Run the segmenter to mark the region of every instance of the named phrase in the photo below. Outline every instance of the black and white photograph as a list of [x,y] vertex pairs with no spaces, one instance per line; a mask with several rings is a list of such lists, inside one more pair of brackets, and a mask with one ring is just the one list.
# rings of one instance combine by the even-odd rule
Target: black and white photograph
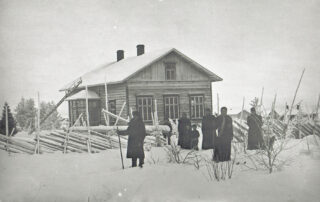
[[113,0],[0,0],[0,202],[302,202],[315,202],[320,200],[320,0]]

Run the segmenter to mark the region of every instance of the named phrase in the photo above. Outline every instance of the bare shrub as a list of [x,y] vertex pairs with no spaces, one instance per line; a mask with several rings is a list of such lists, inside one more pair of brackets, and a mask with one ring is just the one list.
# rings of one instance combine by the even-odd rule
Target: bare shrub
[[167,154],[168,161],[169,163],[186,164],[184,163],[194,164],[194,158],[197,158],[196,162],[197,161],[199,164],[200,157],[196,152],[195,150],[191,150],[186,153],[184,152],[182,152],[181,147],[174,142],[172,142],[171,145],[168,145],[164,147],[165,150]]
[[235,162],[236,164],[237,155],[238,151],[235,145],[234,144],[232,145],[233,151],[233,155],[230,161],[222,162],[216,162],[211,160],[213,159],[205,158],[204,161],[205,165],[209,181],[213,181],[214,180],[219,181],[229,179],[231,179],[233,174],[234,168]]

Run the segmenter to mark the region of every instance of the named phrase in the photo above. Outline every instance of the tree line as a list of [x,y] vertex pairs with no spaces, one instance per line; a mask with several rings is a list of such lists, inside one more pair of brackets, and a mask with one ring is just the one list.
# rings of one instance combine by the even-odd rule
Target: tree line
[[[15,135],[18,131],[28,131],[35,127],[36,123],[37,115],[37,110],[35,106],[35,102],[33,98],[27,99],[22,97],[20,101],[14,110],[14,112],[11,111],[10,107],[7,102],[4,104],[2,114],[0,121],[0,134],[6,134],[6,110],[7,108],[8,120],[8,129],[9,134]],[[41,130],[50,130],[60,128],[61,124],[62,118],[58,112],[54,111],[51,115],[45,122],[41,124]],[[40,120],[50,111],[55,107],[55,103],[52,101],[48,102],[40,102]]]

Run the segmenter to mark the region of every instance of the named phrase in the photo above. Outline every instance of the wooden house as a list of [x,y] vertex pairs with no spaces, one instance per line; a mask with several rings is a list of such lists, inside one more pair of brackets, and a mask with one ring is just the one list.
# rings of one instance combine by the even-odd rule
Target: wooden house
[[[108,110],[115,114],[119,113],[124,102],[126,102],[126,105],[121,116],[127,119],[131,110],[138,110],[141,114],[143,119],[146,124],[152,123],[152,113],[155,109],[155,103],[157,103],[157,109],[159,120],[163,120],[167,116],[173,119],[179,118],[184,111],[192,121],[198,121],[202,119],[205,108],[212,108],[212,82],[222,81],[221,78],[174,48],[145,53],[144,49],[144,45],[137,45],[137,56],[124,58],[124,50],[117,50],[117,60],[97,68],[85,74],[81,77],[82,81],[78,88],[76,93],[68,98],[70,124],[74,123],[78,116],[86,111],[86,95],[88,98],[90,125],[105,125],[105,120],[101,111],[106,108],[106,93],[107,91]],[[60,90],[62,91],[67,90],[70,84]],[[88,89],[88,96],[85,90],[86,85]],[[111,118],[110,122],[115,122]]]

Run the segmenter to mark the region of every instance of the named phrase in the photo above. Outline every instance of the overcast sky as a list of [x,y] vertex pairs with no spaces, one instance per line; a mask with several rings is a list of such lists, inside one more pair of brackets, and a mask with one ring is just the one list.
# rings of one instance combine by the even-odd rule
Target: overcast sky
[[[35,98],[38,90],[42,100],[58,102],[64,93],[57,91],[65,84],[84,73],[102,64],[116,60],[116,49],[125,49],[125,57],[136,55],[136,44],[145,44],[146,52],[169,47],[174,47],[223,78],[223,82],[213,83],[214,105],[216,101],[216,92],[220,97],[220,106],[224,105],[232,109],[230,113],[240,112],[243,95],[246,99],[245,108],[249,108],[249,101],[256,97],[260,97],[262,86],[265,88],[264,101],[266,108],[270,107],[275,93],[277,93],[277,107],[282,108],[286,101],[291,103],[302,69],[307,68],[296,101],[303,100],[306,109],[311,111],[318,98],[320,84],[320,1],[310,0],[208,0],[136,0],[132,1],[118,0],[64,0],[0,0],[0,106],[7,100],[13,109],[21,98]],[[64,105],[58,110],[65,115],[68,108]]]

